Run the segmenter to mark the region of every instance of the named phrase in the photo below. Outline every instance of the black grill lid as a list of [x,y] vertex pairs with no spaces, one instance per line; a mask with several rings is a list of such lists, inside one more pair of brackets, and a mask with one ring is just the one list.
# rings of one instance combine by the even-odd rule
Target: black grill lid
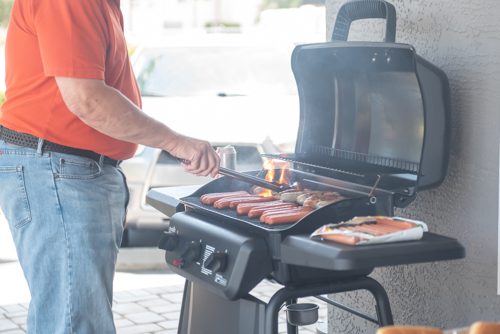
[[412,195],[414,190],[436,187],[443,182],[446,174],[449,152],[451,117],[449,83],[444,72],[419,56],[411,45],[382,42],[347,42],[347,32],[352,20],[367,18],[388,18],[386,40],[393,40],[395,35],[395,14],[393,6],[384,1],[375,0],[355,0],[345,4],[339,12],[332,41],[325,43],[298,45],[292,55],[292,69],[296,79],[300,102],[300,121],[295,154],[276,156],[294,163],[294,168],[336,177],[347,181],[368,184],[377,179],[376,175],[383,175],[378,187],[406,195]]

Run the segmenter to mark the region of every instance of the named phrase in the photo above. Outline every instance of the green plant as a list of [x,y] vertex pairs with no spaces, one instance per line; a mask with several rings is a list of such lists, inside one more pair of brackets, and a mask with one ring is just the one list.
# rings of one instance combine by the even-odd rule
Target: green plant
[[0,0],[0,27],[7,27],[10,19],[10,16],[14,0]]
[[[240,24],[236,22],[221,22],[221,24],[220,25],[227,28],[236,28],[240,27]],[[216,26],[215,22],[208,22],[205,24],[205,28],[209,28],[216,27]]]
[[133,54],[137,47],[136,43],[135,45],[127,43],[127,46],[129,57]]

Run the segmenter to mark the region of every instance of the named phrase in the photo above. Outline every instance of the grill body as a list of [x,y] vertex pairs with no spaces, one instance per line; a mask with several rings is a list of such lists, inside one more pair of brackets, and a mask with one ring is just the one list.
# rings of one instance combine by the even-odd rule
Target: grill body
[[[439,186],[445,179],[449,155],[451,132],[451,109],[449,82],[444,72],[418,55],[411,45],[395,43],[396,14],[393,5],[381,0],[351,0],[340,11],[331,42],[296,46],[290,61],[299,92],[300,120],[294,153],[266,156],[291,163],[286,170],[290,183],[296,182],[309,189],[338,191],[346,199],[314,211],[296,223],[270,226],[237,214],[232,208],[219,210],[201,203],[200,196],[209,193],[249,190],[251,185],[224,176],[203,186],[194,192],[180,189],[153,189],[148,195],[146,202],[170,216],[174,210],[169,229],[161,239],[159,247],[166,250],[166,262],[173,271],[187,278],[179,334],[220,333],[277,334],[277,313],[283,303],[295,303],[299,297],[366,289],[374,295],[377,306],[377,320],[362,314],[365,319],[381,325],[392,325],[392,316],[387,295],[381,285],[366,276],[376,267],[464,258],[466,249],[456,240],[425,232],[423,240],[356,247],[325,241],[311,240],[308,235],[323,225],[349,220],[355,216],[393,215],[394,207],[406,207],[416,198],[418,191]],[[366,18],[387,18],[386,40],[382,42],[346,42],[351,21]],[[266,277],[284,286],[266,304],[249,295],[252,288]],[[288,334],[296,333],[296,327],[288,325]],[[250,171],[249,175],[263,177],[258,171]]]

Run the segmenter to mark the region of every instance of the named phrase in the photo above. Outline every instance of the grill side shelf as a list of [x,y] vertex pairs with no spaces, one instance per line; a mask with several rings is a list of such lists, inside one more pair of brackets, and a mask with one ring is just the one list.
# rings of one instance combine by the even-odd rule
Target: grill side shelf
[[371,245],[353,246],[336,243],[332,241],[321,241],[313,240],[304,235],[290,236],[283,241],[281,246],[282,262],[288,264],[334,270],[349,270],[406,264],[459,259],[465,257],[465,249],[461,243],[455,239],[428,232],[426,232],[421,240]]

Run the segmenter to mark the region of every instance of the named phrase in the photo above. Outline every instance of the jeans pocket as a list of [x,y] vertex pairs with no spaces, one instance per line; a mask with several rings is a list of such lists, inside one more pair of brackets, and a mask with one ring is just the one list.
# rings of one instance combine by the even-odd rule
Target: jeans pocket
[[9,223],[16,228],[19,228],[25,225],[31,221],[31,213],[24,180],[23,166],[0,166],[0,183],[3,189],[0,193],[0,206]]
[[59,169],[57,172],[57,178],[74,179],[92,179],[102,174],[102,170],[98,163],[90,159],[75,156],[70,158],[63,158],[59,160]]

